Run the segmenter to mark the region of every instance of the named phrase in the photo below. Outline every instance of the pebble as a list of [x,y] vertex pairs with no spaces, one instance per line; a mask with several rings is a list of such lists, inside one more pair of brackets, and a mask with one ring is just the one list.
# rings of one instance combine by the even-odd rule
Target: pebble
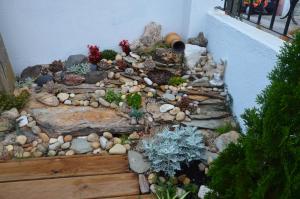
[[175,101],[176,97],[175,99],[175,95],[167,93],[166,93],[161,97],[164,99],[172,101]]
[[74,98],[75,96],[74,92],[73,94],[72,92],[70,95],[70,98]]
[[119,138],[115,137],[114,139],[113,137],[113,143],[116,144],[121,144],[122,142],[123,141]]
[[108,140],[103,136],[101,136],[100,139],[100,145],[102,149],[106,149],[106,147]]
[[123,145],[119,144],[114,145],[109,151],[109,154],[115,155],[119,155],[124,154],[126,153],[126,149]]
[[129,165],[131,170],[137,173],[143,173],[147,172],[150,168],[150,165],[148,161],[146,161],[146,160],[142,154],[136,151],[131,150],[129,151],[128,152],[128,157]]
[[72,105],[72,101],[70,100],[65,100],[64,103],[66,105]]
[[125,147],[128,152],[131,148],[130,144],[124,144],[123,146]]
[[176,107],[168,112],[172,115],[176,115],[180,112],[180,108],[178,107]]
[[72,150],[68,150],[65,154],[66,156],[70,156],[75,155],[75,152]]
[[139,182],[140,190],[142,194],[145,194],[150,192],[150,189],[148,181],[146,179],[145,175],[141,174],[139,174]]
[[58,156],[64,156],[65,155],[65,151],[59,151],[58,154]]
[[101,149],[99,148],[94,150],[93,149],[93,154],[100,154],[101,153]]
[[41,131],[40,127],[36,126],[33,126],[31,129],[34,134],[37,135],[41,133]]
[[98,142],[99,138],[99,137],[96,133],[92,133],[87,136],[87,141],[92,142]]
[[113,137],[113,135],[109,132],[105,132],[104,131],[103,136],[108,139],[112,139]]
[[17,109],[16,108],[12,108],[12,109],[5,111],[1,114],[1,118],[2,117],[9,119],[14,120],[19,117],[19,113]]
[[137,132],[133,132],[135,133],[130,134],[128,138],[128,139],[135,140],[139,139],[140,137],[138,133]]
[[43,153],[39,151],[35,151],[34,153],[33,151],[33,156],[36,157],[40,157],[44,154]]
[[152,80],[148,79],[150,78],[145,77],[144,79],[145,83],[151,86],[153,84]]
[[134,73],[134,69],[130,68],[126,68],[124,72],[128,75],[133,75]]
[[113,79],[114,75],[114,71],[113,73],[112,71],[108,73],[108,77],[109,79]]
[[106,146],[106,150],[107,150],[111,149],[114,145],[112,141],[108,141]]
[[35,126],[36,126],[36,121],[32,121],[28,123],[27,126],[31,128]]
[[8,152],[13,151],[14,147],[13,145],[8,145],[5,147]]
[[92,102],[91,101],[90,106],[94,108],[98,108],[99,107],[99,103],[97,102]]
[[178,121],[183,121],[185,118],[185,113],[183,112],[179,112],[178,114],[177,112],[176,119]]
[[210,192],[212,190],[210,189],[204,185],[201,185],[198,193],[198,197],[201,199],[204,199],[206,194]]
[[97,96],[104,97],[106,93],[106,91],[104,90],[96,90],[95,93]]
[[83,101],[83,106],[88,106],[90,102],[88,100],[84,100],[86,101]]
[[64,142],[71,142],[73,138],[72,135],[68,135],[64,136]]
[[55,156],[56,155],[56,151],[52,150],[50,150],[47,155],[51,157],[51,156]]
[[174,107],[175,109],[175,106],[171,104],[162,104],[164,105],[160,106],[160,112],[163,113],[167,112],[173,109]]
[[98,100],[100,104],[104,106],[105,107],[110,107],[110,103],[105,100],[106,99],[100,98]]
[[31,154],[30,152],[23,152],[23,153],[22,157],[24,158],[28,158],[32,155]]
[[63,136],[59,136],[57,139],[57,141],[61,144],[65,143],[64,142],[64,137]]
[[49,143],[50,144],[56,143],[58,141],[57,138],[50,138]]
[[129,89],[129,93],[131,93],[140,92],[141,90],[142,89],[138,86],[134,86]]
[[87,153],[92,151],[92,147],[91,147],[89,142],[85,139],[79,138],[77,138],[72,140],[71,149],[75,151],[76,153],[81,154]]
[[98,149],[100,147],[100,143],[98,142],[92,142],[91,145],[93,149]]
[[148,182],[151,184],[155,184],[157,181],[157,175],[154,173],[150,173],[148,177]]
[[69,149],[71,145],[71,143],[69,142],[65,142],[65,143],[61,145],[61,148],[65,150],[65,149]]
[[63,102],[69,98],[69,94],[67,93],[60,93],[57,95],[57,99],[58,98],[60,102]]
[[121,61],[123,59],[121,55],[119,54],[117,54],[115,58],[116,61]]
[[23,127],[27,125],[28,124],[28,120],[26,115],[23,115],[17,119],[17,121],[19,125],[19,127]]
[[61,144],[62,143],[56,142],[54,143],[49,145],[49,149],[52,150],[58,150],[60,148]]
[[26,142],[27,141],[27,137],[23,135],[20,135],[16,137],[16,142],[21,145],[24,145]]
[[205,171],[206,166],[202,163],[201,162],[198,166],[199,170],[203,172],[204,171]]

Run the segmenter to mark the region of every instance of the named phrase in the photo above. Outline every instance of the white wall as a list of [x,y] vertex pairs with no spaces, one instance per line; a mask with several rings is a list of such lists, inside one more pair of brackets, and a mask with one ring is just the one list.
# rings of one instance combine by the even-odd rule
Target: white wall
[[225,15],[222,11],[210,12],[207,15],[207,19],[205,27],[206,31],[205,32],[209,41],[208,48],[216,60],[223,59],[227,60],[228,65],[227,66],[225,76],[225,81],[228,86],[229,92],[233,98],[233,110],[238,118],[241,125],[244,126],[239,116],[244,112],[245,108],[249,108],[255,106],[256,95],[260,93],[268,83],[267,74],[272,70],[276,63],[276,57],[283,43],[283,41],[276,37],[253,27],[247,24]]
[[132,40],[138,38],[142,33],[146,24],[152,21],[162,24],[164,34],[173,31],[185,36],[188,23],[186,17],[189,10],[190,0],[102,0],[21,0],[0,0],[0,31],[4,39],[10,59],[14,67],[16,73],[20,73],[22,69],[30,65],[48,63],[56,59],[66,59],[68,55],[79,53],[87,54],[87,44],[97,44],[102,49],[110,48],[119,49],[118,44],[120,40],[125,39]]

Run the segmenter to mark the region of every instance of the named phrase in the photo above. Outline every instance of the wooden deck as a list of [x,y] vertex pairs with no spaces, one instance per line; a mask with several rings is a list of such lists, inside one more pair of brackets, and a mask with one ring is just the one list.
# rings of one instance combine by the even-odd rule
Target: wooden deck
[[152,195],[140,195],[138,179],[137,175],[129,171],[127,156],[72,156],[70,157],[62,157],[40,158],[24,160],[4,161],[0,162],[0,199],[16,199],[20,198],[25,199],[80,199],[86,198],[93,199],[99,198],[114,199],[151,199]]

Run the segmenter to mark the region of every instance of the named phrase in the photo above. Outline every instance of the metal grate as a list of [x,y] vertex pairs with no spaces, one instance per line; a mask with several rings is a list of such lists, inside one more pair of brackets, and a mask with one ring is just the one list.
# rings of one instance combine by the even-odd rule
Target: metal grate
[[291,25],[294,28],[299,27],[298,25],[300,22],[296,21],[300,19],[298,16],[299,15],[300,5],[299,0],[290,0],[290,7],[288,13],[284,16],[278,16],[277,14],[279,10],[280,6],[280,0],[224,0],[224,6],[222,9],[229,15],[233,17],[237,17],[241,19],[246,20],[257,25],[258,27],[262,27],[266,29],[274,32],[281,35],[289,37],[288,32]]

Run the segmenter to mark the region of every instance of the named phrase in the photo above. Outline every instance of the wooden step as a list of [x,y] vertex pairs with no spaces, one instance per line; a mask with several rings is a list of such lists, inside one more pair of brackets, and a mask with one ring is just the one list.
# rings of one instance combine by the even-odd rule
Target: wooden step
[[157,198],[153,195],[149,195],[151,194],[147,195],[141,195],[127,196],[116,197],[110,198],[103,198],[106,199],[155,199]]
[[58,178],[65,177],[85,176],[92,175],[109,174],[124,173],[129,172],[128,161],[127,156],[112,155],[106,156],[88,156],[70,156],[47,158],[40,158],[24,160],[4,161],[0,162],[0,182],[5,182],[25,180],[44,179]]
[[93,176],[75,177],[39,180],[24,181],[12,182],[0,183],[0,198],[7,199],[16,199],[20,198],[25,199],[36,199],[40,198],[45,199],[53,199],[57,198],[70,199],[74,199],[95,198],[99,198],[125,196],[124,198],[128,198],[128,196],[139,195],[139,185],[137,179],[137,175],[132,173],[123,173],[121,174],[97,175]]

